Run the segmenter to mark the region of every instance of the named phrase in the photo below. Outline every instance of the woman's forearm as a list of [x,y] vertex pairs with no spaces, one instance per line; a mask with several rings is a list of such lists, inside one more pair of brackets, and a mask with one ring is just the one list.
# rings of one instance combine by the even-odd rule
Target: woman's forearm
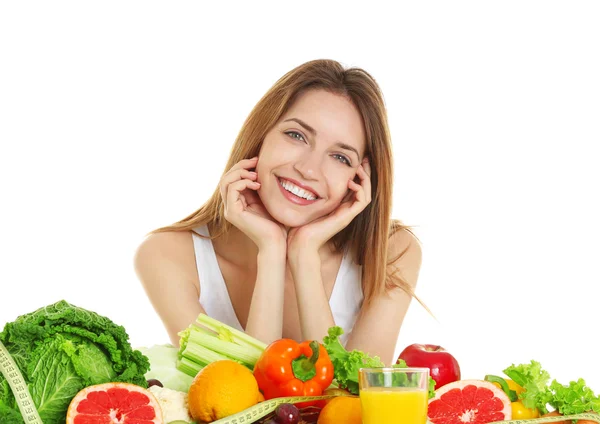
[[286,259],[285,247],[272,247],[258,252],[257,261],[257,276],[250,307],[246,328],[246,333],[268,344],[282,337],[284,291],[285,281]]
[[310,252],[292,261],[290,266],[294,280],[296,294],[297,298],[300,322],[304,340],[315,340],[322,341],[327,334],[328,329],[335,324],[327,296],[324,288],[321,271],[321,261],[317,252],[311,253]]

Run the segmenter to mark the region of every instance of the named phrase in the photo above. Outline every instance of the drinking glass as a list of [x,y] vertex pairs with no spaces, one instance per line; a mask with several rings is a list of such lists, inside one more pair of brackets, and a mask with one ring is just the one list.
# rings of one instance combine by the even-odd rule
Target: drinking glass
[[427,424],[427,414],[429,378],[429,368],[382,368],[360,368],[359,373],[359,395],[361,404],[363,424]]

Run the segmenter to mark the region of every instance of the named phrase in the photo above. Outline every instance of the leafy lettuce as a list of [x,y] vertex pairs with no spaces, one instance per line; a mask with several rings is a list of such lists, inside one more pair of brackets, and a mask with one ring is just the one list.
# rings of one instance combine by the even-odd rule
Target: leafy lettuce
[[549,384],[550,376],[548,372],[542,369],[539,362],[533,360],[528,364],[511,365],[502,372],[525,389],[520,396],[524,405],[529,408],[538,408],[542,414],[548,413],[548,405],[564,415],[577,414],[592,411],[600,413],[600,399],[586,384],[584,380],[570,381],[568,385],[564,385],[554,380]]
[[[339,338],[343,333],[343,329],[337,325],[328,329],[328,335],[323,338],[323,344],[328,353],[334,367],[334,379],[340,387],[346,389],[351,393],[357,395],[359,394],[359,385],[358,381],[360,368],[373,368],[386,367],[377,355],[372,357],[365,353],[359,350],[347,351],[341,343]],[[429,385],[429,398],[434,396],[435,381],[430,376]],[[393,368],[406,368],[406,363],[402,360],[397,364],[392,365]]]
[[[145,374],[149,368],[149,361],[141,352],[132,350],[125,328],[117,325],[107,318],[62,300],[58,302],[17,318],[14,322],[6,324],[0,335],[0,341],[4,344],[22,373],[37,409],[44,424],[53,424],[64,423],[70,401],[83,388],[91,385],[109,382],[128,382],[147,388]],[[24,422],[13,394],[5,378],[0,373],[0,424],[15,424]]]

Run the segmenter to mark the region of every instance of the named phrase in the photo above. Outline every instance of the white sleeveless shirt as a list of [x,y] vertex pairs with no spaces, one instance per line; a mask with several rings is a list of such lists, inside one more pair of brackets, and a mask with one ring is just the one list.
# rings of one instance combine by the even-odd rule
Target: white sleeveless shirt
[[[200,237],[198,234],[209,236],[208,227],[205,225],[194,229],[193,239],[197,268],[200,284],[200,303],[207,315],[241,331],[244,331],[238,319],[234,309],[223,277],[219,267],[215,251],[211,240]],[[347,252],[343,257],[333,288],[329,303],[335,324],[343,329],[344,333],[340,338],[343,345],[345,345],[354,325],[363,301],[363,295],[361,283],[362,267],[354,263]]]

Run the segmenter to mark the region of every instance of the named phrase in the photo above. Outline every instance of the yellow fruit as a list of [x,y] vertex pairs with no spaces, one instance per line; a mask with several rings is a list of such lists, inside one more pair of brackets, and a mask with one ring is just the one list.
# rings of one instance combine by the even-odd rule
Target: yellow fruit
[[203,368],[195,377],[188,392],[188,403],[190,414],[195,421],[206,422],[211,422],[242,411],[256,404],[261,398],[257,383],[251,371],[239,363],[229,360],[220,360],[212,363]]
[[360,398],[356,396],[338,396],[338,397],[331,399],[320,412],[317,424],[337,424],[341,423],[348,424],[361,424],[362,420]]

